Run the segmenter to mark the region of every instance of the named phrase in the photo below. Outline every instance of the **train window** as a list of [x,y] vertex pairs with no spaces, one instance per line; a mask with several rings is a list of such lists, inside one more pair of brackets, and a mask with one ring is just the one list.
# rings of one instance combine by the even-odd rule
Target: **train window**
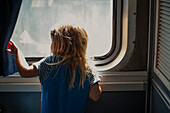
[[[130,36],[132,39],[128,40],[128,9],[128,4],[129,0],[70,0],[72,1],[64,0],[34,0],[28,1],[24,0],[22,3],[18,19],[12,37],[12,39],[18,46],[23,52],[27,59],[34,62],[34,60],[50,55],[50,37],[49,32],[52,28],[56,28],[61,25],[65,24],[69,24],[79,26],[85,28],[89,36],[89,41],[87,51],[87,59],[94,58],[94,60],[91,65],[95,65],[96,69],[100,71],[103,70],[107,70],[111,68],[116,67],[121,62],[125,55],[129,57],[129,55],[126,55],[127,49],[127,44],[129,48],[133,48],[131,44],[128,44],[132,42],[134,36]],[[135,31],[131,29],[129,32]],[[135,16],[131,15],[131,18]],[[131,20],[132,25],[134,24]]]
[[19,15],[13,35],[12,39],[18,46],[27,58],[45,57],[50,54],[50,37],[49,32],[52,28],[56,28],[61,25],[69,24],[82,27],[86,30],[89,36],[89,43],[87,51],[87,56],[91,57],[96,56],[102,56],[108,53],[111,48],[113,40],[112,39],[112,0],[28,0],[24,0],[22,3]]

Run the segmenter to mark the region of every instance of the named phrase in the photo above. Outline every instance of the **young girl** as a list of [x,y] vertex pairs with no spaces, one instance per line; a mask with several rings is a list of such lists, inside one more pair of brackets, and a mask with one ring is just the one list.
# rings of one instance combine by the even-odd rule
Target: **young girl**
[[74,27],[70,25],[64,25],[60,27],[59,26],[58,30],[54,29],[50,32],[52,42],[51,45],[51,51],[53,55],[45,58],[41,60],[41,61],[30,66],[26,62],[24,57],[21,52],[13,42],[9,40],[7,52],[11,53],[16,55],[16,61],[17,67],[21,77],[32,77],[39,76],[40,81],[42,86],[41,109],[41,113],[85,113],[86,103],[88,97],[95,101],[98,100],[101,93],[101,89],[98,83],[99,79],[92,71],[87,64],[86,55],[87,43],[88,37],[86,31],[83,29],[78,27]]

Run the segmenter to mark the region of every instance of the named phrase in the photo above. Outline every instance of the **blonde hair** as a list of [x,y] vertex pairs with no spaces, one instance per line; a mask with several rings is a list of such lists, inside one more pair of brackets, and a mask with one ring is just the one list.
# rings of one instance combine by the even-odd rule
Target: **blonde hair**
[[51,51],[52,52],[54,56],[62,57],[62,59],[58,64],[65,62],[69,67],[72,71],[71,70],[70,75],[71,81],[70,79],[69,89],[74,88],[75,76],[76,67],[78,66],[79,68],[80,75],[80,79],[79,86],[82,86],[83,87],[85,79],[86,79],[86,74],[87,66],[86,53],[88,36],[86,32],[83,28],[75,27],[74,27],[71,25],[64,25],[60,27],[59,26],[58,30],[55,29],[51,30],[50,34],[52,39],[52,43],[53,43]]

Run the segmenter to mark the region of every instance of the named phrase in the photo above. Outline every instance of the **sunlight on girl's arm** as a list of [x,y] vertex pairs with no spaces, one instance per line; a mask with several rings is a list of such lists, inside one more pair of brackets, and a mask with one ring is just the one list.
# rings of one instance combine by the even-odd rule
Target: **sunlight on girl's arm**
[[25,58],[21,51],[18,49],[17,51],[16,58],[16,62],[18,70],[22,78],[23,77],[33,77],[38,76],[38,73],[36,67],[32,65],[33,66],[29,66],[25,59]]

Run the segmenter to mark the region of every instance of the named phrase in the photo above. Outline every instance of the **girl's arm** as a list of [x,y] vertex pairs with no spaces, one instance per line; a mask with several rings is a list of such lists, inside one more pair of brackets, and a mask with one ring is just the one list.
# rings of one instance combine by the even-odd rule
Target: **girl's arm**
[[29,66],[25,59],[24,55],[22,53],[15,44],[11,41],[10,40],[7,46],[8,50],[7,48],[7,52],[12,53],[10,54],[16,55],[16,64],[21,77],[33,77],[38,76],[38,72],[35,66],[31,65],[32,66]]
[[98,82],[94,84],[90,87],[89,92],[89,98],[96,102],[98,99],[99,101],[100,95],[102,92],[101,88],[98,83]]

